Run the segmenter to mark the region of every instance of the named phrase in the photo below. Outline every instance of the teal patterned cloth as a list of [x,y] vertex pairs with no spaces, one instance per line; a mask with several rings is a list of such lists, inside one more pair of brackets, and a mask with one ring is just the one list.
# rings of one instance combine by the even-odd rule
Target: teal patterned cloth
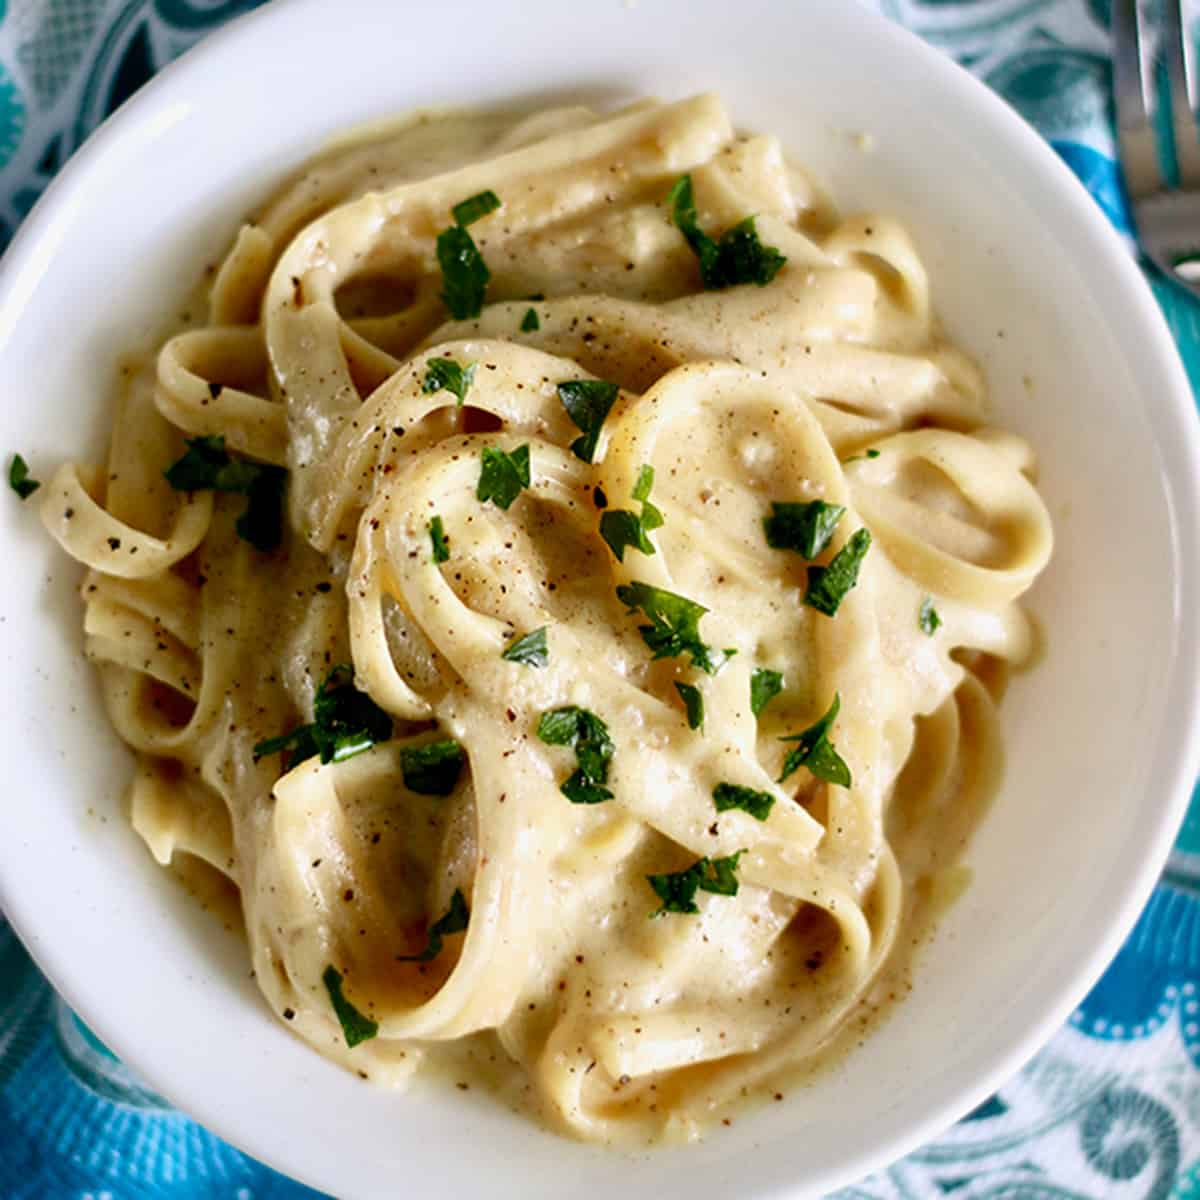
[[[1020,1074],[943,1137],[875,1176],[837,1194],[840,1200],[1063,1200],[1200,1198],[1200,799],[1195,799],[1164,878],[1118,959],[1047,1048]],[[0,919],[0,1197],[16,1200],[297,1200],[318,1195],[243,1156],[161,1101],[99,1043],[42,979],[13,934]],[[159,68],[221,22],[257,5],[251,0],[0,0],[0,246],[8,239],[58,168],[99,122]],[[1109,0],[872,0],[875,6],[954,56],[1005,98],[1046,136],[1120,231],[1129,234],[1129,217],[1115,164],[1110,105]],[[1152,280],[1196,387],[1200,387],[1200,305]]]

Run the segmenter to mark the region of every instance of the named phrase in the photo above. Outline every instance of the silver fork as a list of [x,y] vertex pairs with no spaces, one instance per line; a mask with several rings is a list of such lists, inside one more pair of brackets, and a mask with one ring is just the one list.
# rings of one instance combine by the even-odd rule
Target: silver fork
[[[1200,133],[1189,95],[1182,0],[1165,0],[1145,5],[1136,0],[1113,0],[1114,79],[1119,155],[1127,189],[1132,202],[1137,237],[1142,250],[1167,278],[1200,298]],[[1155,97],[1154,63],[1165,58],[1170,100],[1169,128],[1178,167],[1178,184],[1170,187],[1161,167],[1148,97]],[[1156,43],[1150,9],[1162,11]]]

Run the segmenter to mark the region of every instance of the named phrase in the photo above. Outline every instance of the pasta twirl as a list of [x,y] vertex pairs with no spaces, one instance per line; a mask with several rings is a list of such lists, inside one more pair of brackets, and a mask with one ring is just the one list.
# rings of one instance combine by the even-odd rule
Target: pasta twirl
[[271,1008],[317,1050],[374,1080],[399,1082],[426,1068],[493,1085],[505,1098],[580,1138],[619,1142],[696,1137],[746,1095],[764,1095],[830,1049],[904,967],[904,952],[957,879],[954,864],[1001,769],[996,707],[1006,669],[1028,659],[1034,639],[1018,602],[1048,560],[1053,537],[1024,442],[990,427],[980,372],[939,333],[921,260],[905,230],[885,216],[839,218],[770,137],[739,137],[713,96],[599,115],[573,108],[527,117],[421,117],[333,148],[303,170],[242,230],[211,283],[206,322],[173,335],[132,377],[118,410],[106,472],[65,465],[44,488],[43,520],[65,549],[86,566],[84,633],[116,729],[137,757],[131,820],[159,862],[224,878],[240,898],[256,978]]

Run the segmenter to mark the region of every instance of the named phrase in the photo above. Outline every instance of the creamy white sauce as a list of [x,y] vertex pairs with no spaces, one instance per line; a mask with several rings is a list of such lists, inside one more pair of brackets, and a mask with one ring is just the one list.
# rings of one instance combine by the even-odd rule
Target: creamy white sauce
[[[85,631],[116,729],[138,755],[132,822],[160,862],[214,870],[237,887],[257,979],[271,1008],[316,1049],[375,1081],[402,1082],[423,1069],[488,1088],[574,1136],[608,1142],[693,1137],[856,1037],[862,1021],[900,989],[911,946],[964,879],[954,865],[1000,771],[996,713],[1004,669],[1029,657],[1032,631],[1016,602],[1048,560],[1052,534],[1024,442],[988,428],[980,373],[939,334],[920,257],[902,227],[882,215],[839,219],[771,137],[737,138],[719,101],[708,96],[601,116],[575,108],[530,116],[419,116],[339,144],[296,175],[241,232],[213,280],[206,321],[175,335],[131,382],[116,418],[107,473],[65,465],[44,491],[43,519],[68,552],[87,565]],[[236,535],[244,497],[173,491],[161,473],[184,452],[183,436],[222,436],[232,452],[289,470],[287,529],[281,549],[262,555]],[[254,744],[312,720],[315,690],[339,662],[394,720],[395,737],[343,762],[255,760]],[[671,220],[667,193],[690,172],[701,226],[715,236],[753,214],[759,239],[788,260],[769,283],[702,291],[695,255]],[[703,643],[737,653],[711,675],[682,654],[656,659],[615,589],[639,581],[703,604]],[[455,204],[490,188],[502,205],[469,228],[491,273],[486,306],[474,320],[448,320],[435,246]],[[576,756],[536,736],[541,714],[571,704],[598,715],[612,738],[608,802],[573,805],[560,789]],[[762,525],[773,503],[815,500],[846,508],[818,562],[767,545]],[[648,878],[738,854],[736,895],[698,892],[695,913],[663,914]],[[828,735],[853,778],[845,788],[800,769],[778,782],[789,744],[838,696],[841,708]],[[864,525],[874,541],[834,617],[803,604],[810,565],[824,565]],[[404,785],[403,750],[451,737],[468,759],[450,796],[419,795]],[[587,464],[556,385],[594,377],[621,387]],[[663,523],[619,561],[598,533],[603,509],[642,510],[632,491],[647,464]],[[483,448],[530,449],[530,483],[506,510],[476,498]],[[464,409],[424,384],[433,359],[477,364]],[[377,1035],[350,1048],[326,983],[330,966]],[[471,915],[431,962],[411,962],[458,891]],[[714,805],[718,784],[746,787],[774,799],[766,820]],[[504,660],[506,645],[545,627],[545,666]],[[749,704],[753,671],[780,671],[784,686],[756,718]],[[705,723],[690,729],[677,682],[699,689]],[[434,561],[429,522],[440,516],[450,557]],[[920,627],[927,599],[942,623]]]

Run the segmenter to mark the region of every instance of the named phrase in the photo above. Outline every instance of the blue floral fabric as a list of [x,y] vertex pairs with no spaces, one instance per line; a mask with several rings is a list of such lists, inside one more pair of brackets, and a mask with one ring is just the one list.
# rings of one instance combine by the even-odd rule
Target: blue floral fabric
[[[1196,798],[1160,885],[1116,961],[1055,1038],[1016,1078],[940,1138],[880,1173],[838,1193],[837,1200],[1131,1200],[1200,1199],[1200,802]],[[302,1200],[319,1195],[247,1158],[165,1104],[99,1043],[42,978],[13,934],[0,918],[0,1197],[27,1200]],[[256,5],[255,0],[0,0],[0,246],[5,244],[55,172],[92,129],[157,70],[211,29]],[[1044,134],[1120,232],[1130,234],[1130,219],[1114,156],[1110,87],[1110,0],[868,0],[888,17],[906,25],[971,69]],[[1200,390],[1200,305],[1151,279],[1194,383]]]

